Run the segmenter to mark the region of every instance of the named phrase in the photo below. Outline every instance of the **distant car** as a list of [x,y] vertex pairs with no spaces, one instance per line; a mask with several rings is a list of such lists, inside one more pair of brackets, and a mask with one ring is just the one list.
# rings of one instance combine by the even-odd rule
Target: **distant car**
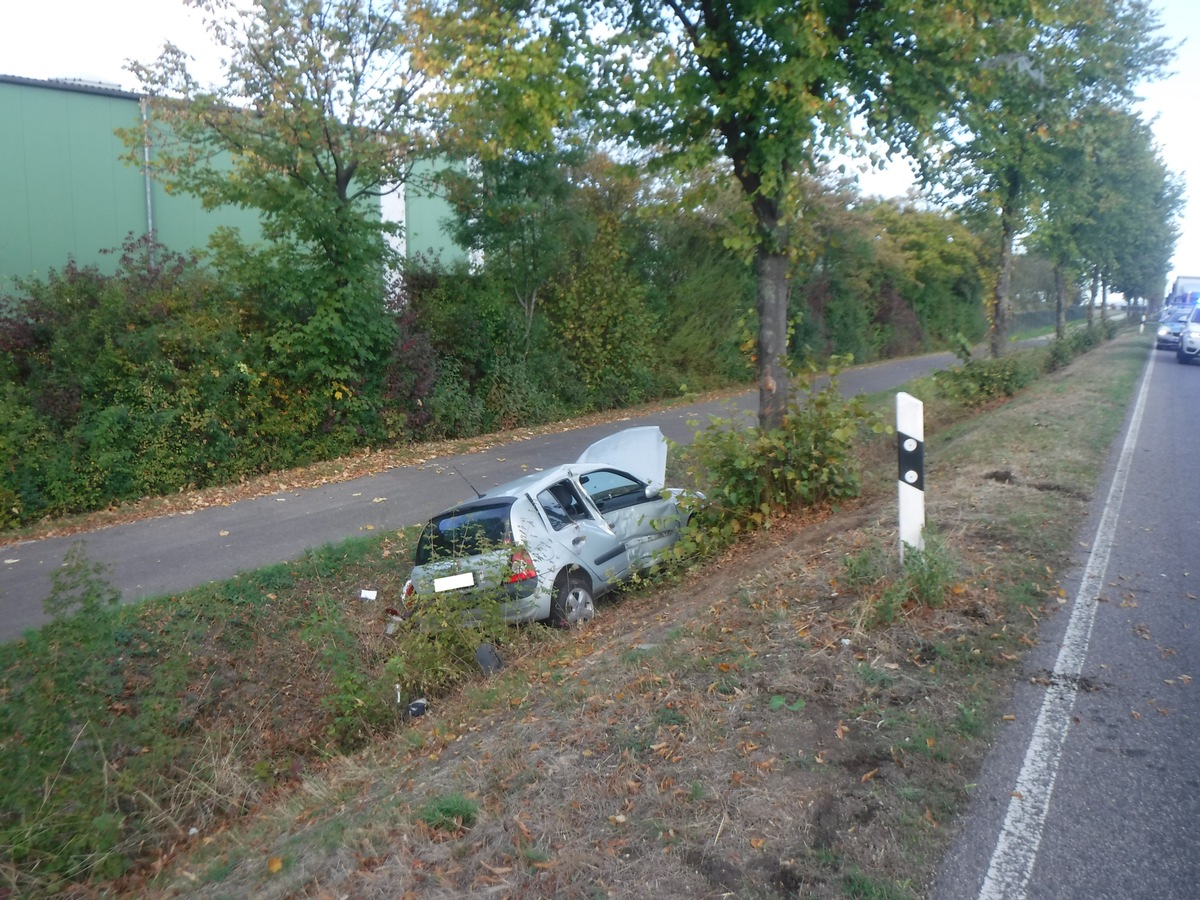
[[667,442],[657,425],[625,429],[590,446],[575,463],[560,465],[516,479],[435,515],[424,528],[415,551],[414,567],[404,589],[404,616],[412,615],[431,597],[448,596],[459,609],[478,609],[490,602],[501,602],[503,618],[512,622],[543,620],[563,628],[594,617],[594,600],[653,564],[656,554],[677,543],[687,518],[678,489],[664,489]]
[[1177,349],[1180,342],[1180,334],[1191,313],[1191,309],[1184,308],[1172,311],[1162,322],[1157,329],[1156,338],[1156,349]]
[[1189,309],[1189,314],[1181,332],[1176,350],[1177,360],[1183,364],[1189,363],[1200,357],[1200,304]]

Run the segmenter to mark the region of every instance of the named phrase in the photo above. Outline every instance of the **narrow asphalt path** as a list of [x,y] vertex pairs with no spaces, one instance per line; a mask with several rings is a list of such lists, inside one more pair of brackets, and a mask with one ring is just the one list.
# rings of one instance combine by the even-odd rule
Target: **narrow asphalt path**
[[[426,462],[340,483],[280,493],[220,506],[99,529],[86,534],[29,541],[0,548],[0,640],[8,640],[47,621],[41,605],[51,591],[51,575],[60,568],[70,547],[81,542],[87,559],[107,566],[106,579],[130,602],[153,596],[174,594],[207,582],[227,579],[241,572],[295,559],[307,550],[354,536],[417,524],[443,508],[474,495],[466,482],[483,489],[519,476],[529,468],[573,460],[592,442],[621,428],[656,423],[671,440],[684,445],[694,438],[693,420],[706,425],[710,417],[753,416],[758,396],[752,391],[725,403],[690,404],[648,416],[632,415],[621,421],[524,439],[476,453],[434,458]],[[840,389],[848,396],[889,390],[911,379],[956,364],[953,354],[941,353],[874,364],[845,371],[839,378]]]

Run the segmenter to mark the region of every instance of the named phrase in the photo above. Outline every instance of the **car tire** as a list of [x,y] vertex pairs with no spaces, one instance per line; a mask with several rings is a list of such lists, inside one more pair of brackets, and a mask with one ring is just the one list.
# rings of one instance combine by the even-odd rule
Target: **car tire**
[[1189,363],[1189,358],[1182,350],[1178,350],[1176,353],[1178,363],[1185,365]]
[[557,578],[554,587],[548,624],[553,627],[568,628],[591,620],[595,614],[594,600],[587,580],[580,575],[563,571]]

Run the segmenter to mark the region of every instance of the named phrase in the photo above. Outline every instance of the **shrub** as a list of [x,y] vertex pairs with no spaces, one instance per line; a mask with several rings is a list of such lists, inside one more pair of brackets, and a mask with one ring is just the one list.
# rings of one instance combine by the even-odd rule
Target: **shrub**
[[501,616],[499,603],[483,603],[479,608],[465,609],[456,604],[452,596],[440,594],[425,598],[396,637],[396,645],[384,668],[395,689],[398,702],[407,703],[417,698],[443,696],[452,688],[477,672],[476,650],[483,644],[501,644],[506,640],[508,628]]
[[997,358],[979,359],[969,359],[960,367],[937,373],[934,377],[940,394],[945,397],[972,407],[978,407],[1013,396],[1036,380],[1038,372],[1026,354],[1014,354]]
[[688,451],[689,473],[707,499],[695,518],[701,528],[730,536],[744,529],[766,527],[773,516],[794,509],[857,496],[860,479],[853,451],[862,430],[884,433],[888,428],[878,416],[868,413],[861,398],[846,399],[839,393],[836,377],[840,360],[827,370],[828,384],[814,391],[818,373],[810,368],[805,398],[793,400],[780,429],[764,432],[738,422],[716,421],[697,435]]

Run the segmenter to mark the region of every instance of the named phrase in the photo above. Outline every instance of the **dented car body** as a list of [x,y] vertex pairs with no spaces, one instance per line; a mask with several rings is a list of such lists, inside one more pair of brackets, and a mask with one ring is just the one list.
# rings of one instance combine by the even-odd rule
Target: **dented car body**
[[518,478],[435,515],[423,529],[415,555],[415,564],[404,590],[405,614],[411,614],[432,597],[446,597],[463,609],[479,609],[490,603],[500,603],[502,617],[511,622],[543,620],[564,627],[593,617],[594,600],[654,563],[655,555],[677,543],[688,514],[680,505],[681,491],[664,488],[667,444],[657,425],[623,430],[590,446],[576,461]]

